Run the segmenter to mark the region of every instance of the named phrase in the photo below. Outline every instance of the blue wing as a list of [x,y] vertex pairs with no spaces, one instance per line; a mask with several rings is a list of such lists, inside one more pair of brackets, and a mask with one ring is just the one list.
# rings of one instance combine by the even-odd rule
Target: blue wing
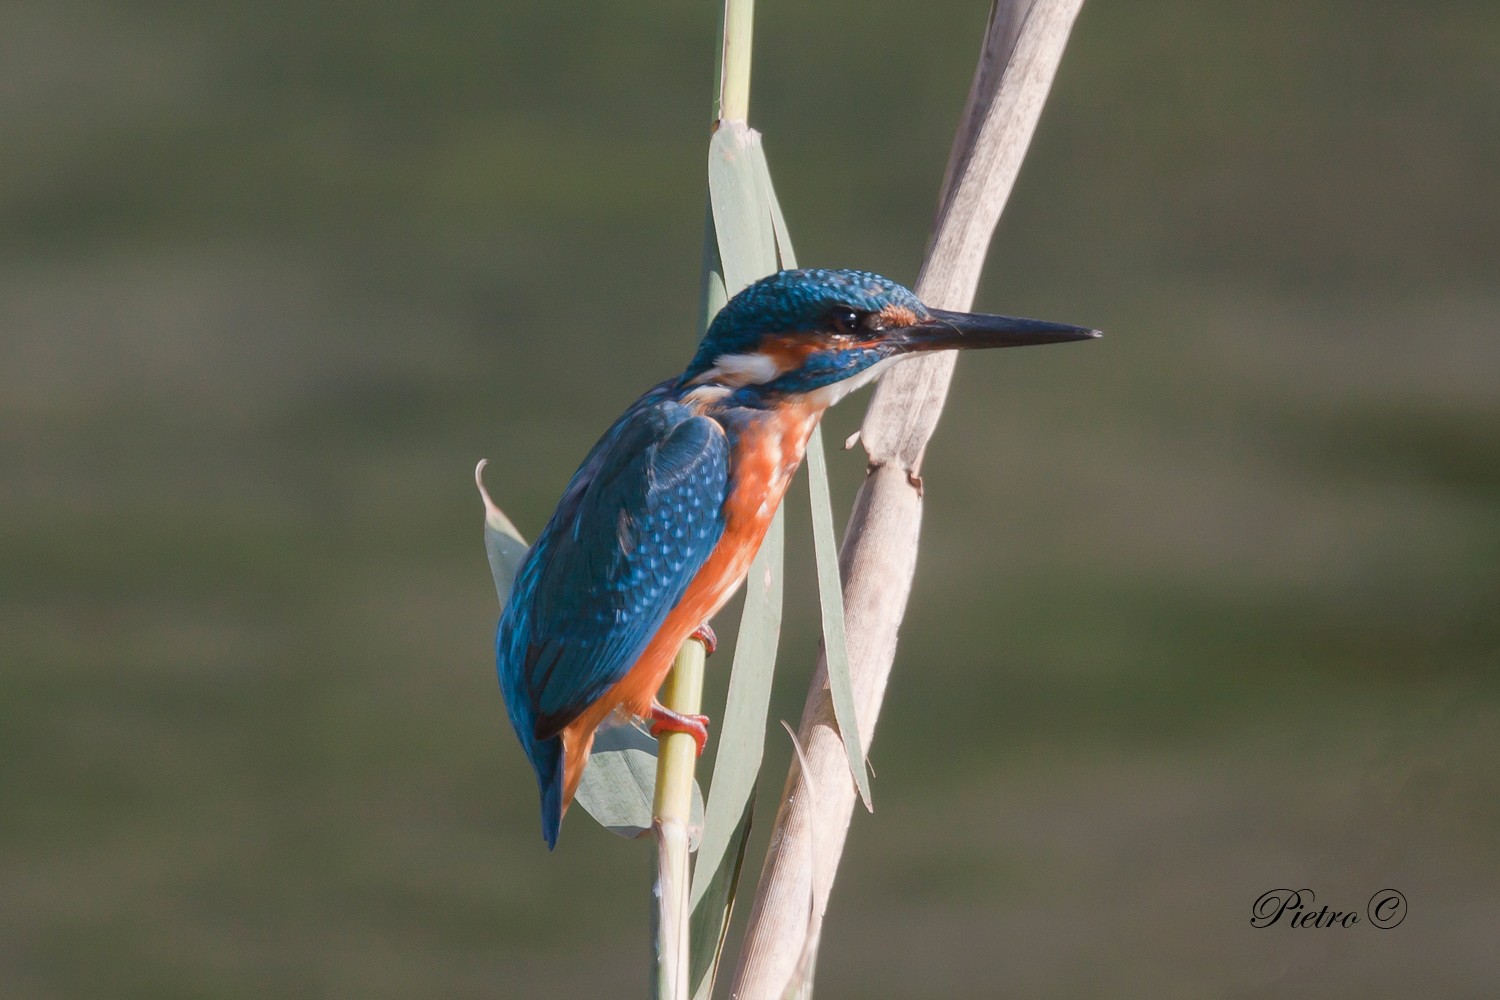
[[497,637],[498,668],[509,715],[537,771],[544,798],[544,824],[548,817],[547,795],[558,779],[556,735],[631,669],[719,540],[723,530],[721,509],[727,494],[729,446],[722,427],[672,400],[665,384],[639,400],[598,443],[573,478],[558,508],[523,562],[500,622]]

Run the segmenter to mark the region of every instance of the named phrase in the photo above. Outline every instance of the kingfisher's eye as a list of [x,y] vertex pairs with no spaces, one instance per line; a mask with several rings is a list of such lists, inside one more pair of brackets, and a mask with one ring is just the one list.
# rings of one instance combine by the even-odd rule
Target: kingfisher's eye
[[833,309],[830,314],[830,320],[834,329],[840,333],[847,334],[854,332],[860,324],[863,317],[860,313],[849,307],[840,306]]

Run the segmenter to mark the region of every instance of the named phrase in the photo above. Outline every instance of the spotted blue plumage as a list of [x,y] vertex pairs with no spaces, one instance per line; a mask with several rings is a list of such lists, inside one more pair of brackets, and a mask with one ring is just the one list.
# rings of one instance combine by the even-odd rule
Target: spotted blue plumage
[[722,427],[675,401],[675,379],[652,390],[627,411],[597,443],[571,481],[558,508],[523,561],[497,630],[497,665],[508,714],[535,769],[541,793],[544,837],[555,845],[563,807],[561,730],[630,671],[723,534],[722,508],[728,489],[729,445]]

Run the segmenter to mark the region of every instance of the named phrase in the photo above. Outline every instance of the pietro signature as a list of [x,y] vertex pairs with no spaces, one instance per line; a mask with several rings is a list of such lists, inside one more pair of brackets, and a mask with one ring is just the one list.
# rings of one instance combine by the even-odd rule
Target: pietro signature
[[1252,907],[1251,925],[1258,929],[1270,927],[1284,920],[1287,926],[1294,928],[1321,927],[1351,927],[1364,921],[1380,929],[1393,929],[1404,920],[1407,912],[1407,901],[1403,894],[1393,889],[1381,889],[1371,896],[1363,911],[1331,909],[1327,904],[1314,911],[1317,896],[1312,889],[1273,889],[1259,896]]

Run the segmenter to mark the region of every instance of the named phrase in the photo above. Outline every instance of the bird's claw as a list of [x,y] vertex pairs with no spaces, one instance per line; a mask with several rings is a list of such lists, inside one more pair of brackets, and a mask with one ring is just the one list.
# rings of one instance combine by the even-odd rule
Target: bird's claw
[[913,472],[908,472],[907,476],[909,484],[915,489],[919,498],[924,497],[924,482],[922,477],[919,473]]
[[697,714],[689,715],[680,714],[667,708],[659,703],[653,702],[650,717],[650,735],[659,739],[665,733],[686,733],[694,739],[698,756],[702,756],[707,742],[709,717]]
[[712,656],[718,648],[718,641],[714,631],[706,621],[698,627],[689,637],[698,640],[705,648],[705,656]]

